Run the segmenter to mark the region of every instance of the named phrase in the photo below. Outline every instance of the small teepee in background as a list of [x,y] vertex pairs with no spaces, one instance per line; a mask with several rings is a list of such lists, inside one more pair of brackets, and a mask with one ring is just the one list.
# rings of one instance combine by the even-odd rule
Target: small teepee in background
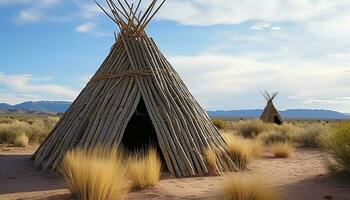
[[95,74],[34,155],[34,166],[38,169],[55,169],[60,163],[65,153],[69,150],[75,148],[91,149],[97,146],[116,149],[122,146],[131,152],[144,148],[150,144],[158,148],[158,153],[167,169],[171,174],[181,177],[204,175],[209,173],[204,154],[206,148],[214,148],[217,155],[217,161],[216,172],[239,170],[228,154],[227,146],[219,132],[211,122],[205,110],[202,109],[185,85],[178,74],[158,48],[153,40],[146,35],[145,28],[166,0],[159,2],[155,0],[141,13],[141,0],[135,5],[130,3],[126,0],[115,3],[111,0],[106,0],[112,14],[100,7],[120,28],[120,32],[116,37],[116,42],[112,47],[110,53]]
[[267,102],[267,104],[260,118],[263,121],[267,123],[274,123],[280,125],[282,125],[284,122],[283,118],[281,116],[275,107],[273,103],[274,98],[279,94],[276,92],[270,94],[266,91],[260,93],[263,95]]

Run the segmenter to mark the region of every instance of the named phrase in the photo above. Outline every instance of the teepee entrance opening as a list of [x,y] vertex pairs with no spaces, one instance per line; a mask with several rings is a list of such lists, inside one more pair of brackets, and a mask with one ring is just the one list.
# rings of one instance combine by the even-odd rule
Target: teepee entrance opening
[[122,140],[122,145],[127,152],[132,154],[139,151],[146,151],[150,148],[154,148],[157,152],[159,157],[164,165],[165,164],[165,160],[161,151],[158,141],[157,135],[143,99],[141,98],[138,104],[137,108],[129,122],[124,133]]
[[282,125],[282,123],[278,116],[274,116],[274,123],[278,125]]

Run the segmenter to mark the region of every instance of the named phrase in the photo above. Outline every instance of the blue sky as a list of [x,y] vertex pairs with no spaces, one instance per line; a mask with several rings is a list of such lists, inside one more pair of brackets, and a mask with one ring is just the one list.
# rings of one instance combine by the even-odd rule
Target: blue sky
[[[228,109],[261,108],[265,103],[259,92],[264,89],[281,92],[275,103],[279,109],[299,108],[331,109],[350,113],[350,2],[346,0],[267,0],[263,1],[253,0],[169,0],[146,30],[153,38],[205,109]],[[51,100],[73,100],[102,62],[114,41],[113,31],[118,31],[117,27],[89,0],[0,0],[0,101],[12,104],[24,101]]]

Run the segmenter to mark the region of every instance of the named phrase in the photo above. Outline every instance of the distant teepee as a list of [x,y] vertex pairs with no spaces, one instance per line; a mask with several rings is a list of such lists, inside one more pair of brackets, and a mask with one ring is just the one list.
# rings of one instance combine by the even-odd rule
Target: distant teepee
[[267,102],[267,104],[260,118],[263,121],[269,123],[274,123],[280,125],[284,123],[284,121],[283,119],[275,107],[273,103],[274,98],[279,94],[276,92],[270,94],[266,91],[262,92],[261,92]]
[[227,146],[219,132],[211,122],[207,114],[191,94],[178,74],[158,48],[153,40],[146,35],[145,28],[165,1],[152,0],[150,5],[141,13],[141,0],[135,5],[130,3],[126,0],[115,3],[111,0],[106,0],[112,14],[100,7],[120,28],[120,32],[116,37],[116,42],[112,47],[110,53],[95,74],[34,155],[35,167],[39,169],[56,169],[67,150],[75,148],[91,149],[97,146],[115,149],[122,146],[131,151],[146,148],[150,144],[158,148],[158,153],[167,169],[170,173],[179,177],[206,175],[210,171],[206,164],[204,153],[207,148],[214,148],[217,155],[217,161],[216,172],[239,170],[228,154]]

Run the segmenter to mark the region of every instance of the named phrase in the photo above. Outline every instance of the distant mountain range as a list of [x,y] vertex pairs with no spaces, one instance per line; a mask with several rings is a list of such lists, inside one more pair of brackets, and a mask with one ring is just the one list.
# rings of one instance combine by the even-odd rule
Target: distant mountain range
[[[39,113],[63,113],[68,109],[72,102],[64,101],[39,101],[37,102],[26,102],[14,105],[10,105],[5,103],[0,103],[0,114],[3,113],[9,114],[14,113],[26,114]],[[350,115],[348,112],[347,114],[334,111],[330,110],[322,110],[300,109],[289,109],[284,111],[280,111],[281,115],[285,118],[296,119],[350,119]],[[255,109],[251,110],[227,110],[207,111],[210,117],[235,118],[259,118],[262,112],[262,109]]]
[[[309,109],[290,109],[283,111],[279,111],[281,115],[285,118],[294,119],[330,119],[328,120],[337,119],[350,119],[350,115],[331,110]],[[261,114],[264,111],[261,109],[256,109],[254,110],[231,110],[225,111],[221,110],[215,111],[208,111],[209,116],[212,117],[233,118],[259,118]]]
[[10,105],[5,103],[0,103],[0,110],[21,110],[34,111],[41,112],[56,113],[60,113],[64,112],[68,109],[71,104],[71,102],[63,101],[43,101],[33,102],[29,101],[31,102],[26,102],[14,105]]

